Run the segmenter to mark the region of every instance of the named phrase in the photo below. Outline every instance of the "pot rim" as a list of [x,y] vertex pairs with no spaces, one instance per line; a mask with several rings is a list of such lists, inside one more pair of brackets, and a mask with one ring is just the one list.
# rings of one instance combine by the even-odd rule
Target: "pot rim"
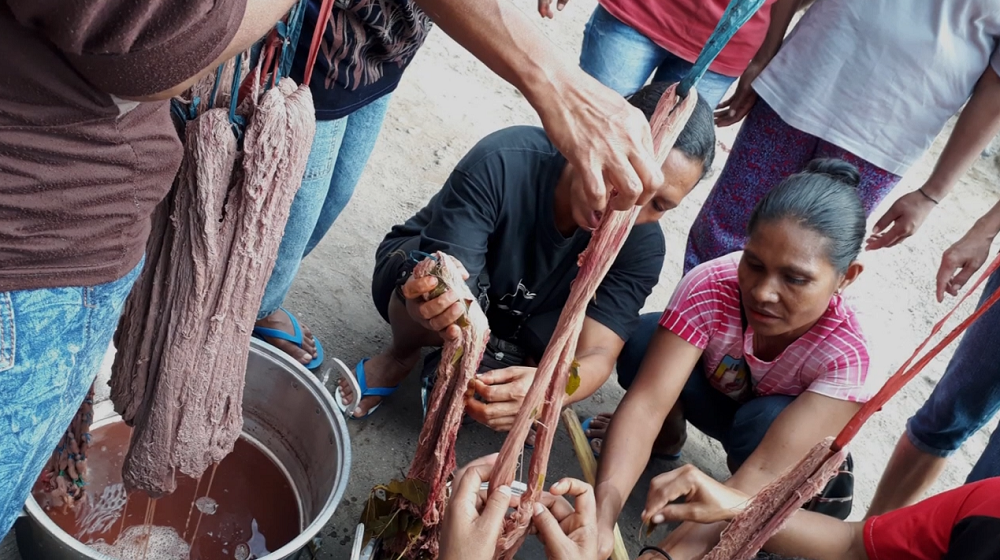
[[[270,553],[260,560],[276,560],[287,557],[309,545],[312,540],[329,521],[345,494],[349,478],[352,459],[349,433],[345,419],[340,413],[330,392],[322,385],[317,377],[300,363],[292,359],[278,349],[259,339],[251,338],[250,345],[250,353],[256,352],[290,367],[290,371],[317,400],[333,423],[335,436],[343,458],[343,474],[317,516],[298,536],[277,550]],[[24,507],[27,515],[46,530],[76,552],[100,560],[117,560],[80,542],[57,525],[42,509],[30,493]]]

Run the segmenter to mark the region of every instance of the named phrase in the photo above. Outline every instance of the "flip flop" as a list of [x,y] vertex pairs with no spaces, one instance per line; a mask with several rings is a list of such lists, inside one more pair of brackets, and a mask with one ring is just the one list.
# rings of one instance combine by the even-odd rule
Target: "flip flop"
[[[258,338],[271,338],[290,342],[301,348],[303,347],[304,338],[302,329],[297,319],[293,314],[283,307],[278,307],[281,311],[285,312],[293,326],[293,335],[281,330],[264,327],[255,327],[251,333]],[[314,341],[316,348],[316,353],[314,359],[304,366],[310,370],[318,368],[323,362],[324,358],[324,351],[319,339],[314,336]]]
[[370,358],[364,358],[355,366],[354,375],[348,375],[342,376],[350,382],[353,394],[358,396],[351,405],[343,405],[343,393],[339,385],[336,389],[335,394],[335,403],[349,419],[360,420],[367,418],[376,412],[382,403],[380,402],[374,406],[362,417],[358,417],[354,416],[353,412],[360,404],[361,399],[371,396],[387,397],[393,394],[399,388],[399,384],[393,387],[385,387],[369,388],[366,383],[365,376],[365,369],[364,365]]
[[[661,459],[667,461],[678,461],[681,457],[681,453],[673,454],[666,454],[653,452],[651,454],[651,458],[656,459]],[[595,417],[589,417],[582,422],[581,424],[584,434],[590,429],[591,424]],[[592,452],[595,458],[599,458],[601,454],[594,450],[592,443],[596,439],[602,439],[600,438],[594,438],[587,436],[588,443],[590,443]]]

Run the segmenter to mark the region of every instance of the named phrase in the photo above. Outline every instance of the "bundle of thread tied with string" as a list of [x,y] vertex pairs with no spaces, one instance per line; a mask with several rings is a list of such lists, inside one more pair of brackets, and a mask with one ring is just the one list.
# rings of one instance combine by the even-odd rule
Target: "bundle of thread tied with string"
[[252,327],[281,241],[293,198],[300,185],[315,130],[314,108],[307,84],[300,87],[287,77],[296,35],[306,6],[301,1],[261,48],[237,57],[194,86],[184,99],[172,102],[172,113],[182,129],[185,153],[173,190],[155,211],[144,271],[130,294],[115,339],[117,351],[110,381],[115,409],[134,430],[123,468],[123,480],[128,490],[142,489],[155,498],[175,490],[177,471],[196,479],[231,452],[242,430],[242,400]]
[[90,428],[94,418],[94,387],[92,386],[66,432],[54,451],[40,478],[40,483],[49,496],[54,507],[60,507],[64,512],[72,508],[86,496],[86,487],[88,480],[87,456],[91,442]]

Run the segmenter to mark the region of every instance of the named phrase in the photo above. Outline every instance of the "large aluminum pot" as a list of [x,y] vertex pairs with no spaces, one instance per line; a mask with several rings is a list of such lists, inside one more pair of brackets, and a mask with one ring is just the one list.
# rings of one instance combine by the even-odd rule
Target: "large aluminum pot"
[[[351,450],[346,422],[330,395],[313,374],[281,352],[264,342],[254,339],[251,343],[243,402],[244,412],[244,433],[267,449],[288,474],[299,497],[304,529],[296,539],[260,560],[295,560],[312,558],[315,550],[314,538],[328,522],[342,499],[348,482],[351,459]],[[23,560],[112,560],[107,556],[99,553],[78,542],[52,522],[32,497],[25,505],[26,515],[19,520],[17,527],[18,546]],[[112,416],[109,405],[95,408],[95,424]]]

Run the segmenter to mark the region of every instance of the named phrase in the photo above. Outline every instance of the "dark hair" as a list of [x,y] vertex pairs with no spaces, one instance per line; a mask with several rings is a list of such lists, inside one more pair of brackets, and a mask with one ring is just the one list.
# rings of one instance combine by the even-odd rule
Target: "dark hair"
[[[716,139],[712,109],[703,98],[699,96],[695,107],[687,123],[676,141],[674,147],[693,161],[701,163],[703,168],[702,177],[706,175],[711,168],[714,160]],[[642,88],[628,98],[629,103],[642,111],[648,120],[651,119],[658,103],[670,84],[666,82],[654,82]]]
[[866,218],[862,203],[857,192],[860,176],[856,166],[839,159],[830,158],[812,160],[803,172],[792,175],[770,190],[754,209],[748,224],[748,234],[752,235],[758,224],[786,219],[795,220],[801,225],[821,235],[828,240],[827,259],[840,273],[844,273],[859,254],[866,234]]

